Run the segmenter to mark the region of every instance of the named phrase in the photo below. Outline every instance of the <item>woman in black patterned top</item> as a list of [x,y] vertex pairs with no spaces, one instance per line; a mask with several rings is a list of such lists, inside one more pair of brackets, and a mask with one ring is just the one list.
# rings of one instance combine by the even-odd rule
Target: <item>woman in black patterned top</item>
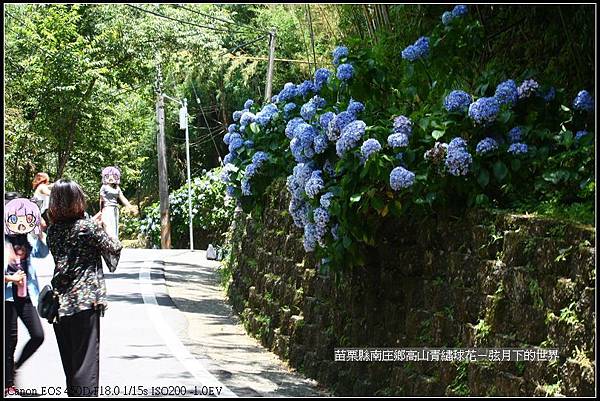
[[78,184],[70,180],[59,180],[54,185],[49,202],[49,215],[51,223],[48,229],[48,245],[55,262],[55,269],[52,284],[59,297],[59,321],[53,325],[66,377],[67,391],[68,396],[97,396],[97,389],[99,381],[99,352],[100,318],[107,306],[105,281],[102,269],[102,253],[108,254],[116,266],[122,247],[118,240],[109,237],[99,224],[93,220],[84,217],[86,205],[84,195]]

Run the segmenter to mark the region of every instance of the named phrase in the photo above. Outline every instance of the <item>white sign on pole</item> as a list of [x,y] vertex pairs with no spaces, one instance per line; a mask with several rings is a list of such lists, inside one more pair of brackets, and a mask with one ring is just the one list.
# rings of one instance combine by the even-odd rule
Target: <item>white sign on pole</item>
[[179,119],[180,129],[183,129],[181,130],[187,129],[187,106],[185,105],[181,107],[179,111]]

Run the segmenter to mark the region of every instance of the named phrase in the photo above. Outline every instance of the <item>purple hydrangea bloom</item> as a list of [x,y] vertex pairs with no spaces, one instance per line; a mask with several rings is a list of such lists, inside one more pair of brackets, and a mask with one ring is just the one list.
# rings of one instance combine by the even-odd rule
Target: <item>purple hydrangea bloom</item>
[[412,186],[414,183],[415,178],[415,174],[408,170],[400,166],[393,169],[390,174],[390,185],[393,190],[397,191]]
[[448,144],[445,165],[449,173],[455,176],[464,175],[468,174],[472,161],[472,156],[468,153],[466,141],[459,137],[455,138]]
[[244,104],[244,109],[250,109],[250,108],[254,103],[255,102],[251,99],[248,99]]
[[573,108],[577,110],[591,112],[594,108],[594,100],[587,90],[581,90],[577,95],[573,101]]
[[356,115],[358,113],[364,111],[365,107],[362,102],[354,101],[351,97],[348,107],[347,106],[347,111]]
[[408,146],[409,141],[409,137],[405,134],[401,133],[395,133],[388,136],[388,144],[393,148],[403,147]]
[[511,129],[508,134],[509,140],[512,143],[520,142],[522,139],[522,128],[517,126]]
[[349,123],[343,130],[342,134],[336,143],[336,152],[339,157],[343,156],[345,152],[355,147],[364,134],[365,133],[366,125],[362,120],[358,120]]
[[515,155],[520,154],[524,154],[528,152],[528,147],[526,144],[522,143],[514,143],[512,144],[511,144],[507,151],[507,152]]
[[488,124],[494,122],[500,110],[498,101],[493,97],[485,97],[480,99],[470,104],[468,114],[477,124]]
[[314,77],[314,83],[316,90],[320,90],[322,88],[323,84],[327,83],[331,73],[327,68],[321,68],[317,70],[316,71]]
[[343,81],[346,81],[351,79],[354,73],[353,65],[345,63],[347,64],[342,64],[338,66],[337,71],[337,75],[336,73],[337,78]]
[[328,125],[327,135],[330,141],[334,142],[338,140],[343,130],[349,123],[353,122],[356,118],[354,114],[345,111],[334,116],[331,120]]
[[519,97],[518,93],[518,89],[514,80],[510,79],[503,82],[498,85],[495,92],[494,96],[500,105],[508,104],[511,106],[515,104]]
[[336,67],[338,65],[341,59],[347,57],[349,53],[347,47],[343,46],[339,46],[334,49],[332,53],[333,57],[333,63]]
[[451,112],[466,111],[468,108],[473,98],[467,93],[463,91],[459,90],[454,90],[444,99],[444,107],[447,111]]
[[368,139],[362,144],[361,149],[361,155],[363,156],[364,160],[368,159],[372,154],[379,152],[382,148],[380,142],[375,139],[371,138],[369,139]]
[[420,58],[426,58],[429,54],[429,39],[423,36],[418,39],[414,44],[407,47],[402,51],[402,58],[408,60],[412,62]]
[[521,99],[529,98],[531,96],[536,94],[538,89],[539,89],[539,85],[536,81],[532,79],[528,79],[528,80],[523,81],[521,85],[517,88],[518,94],[518,98]]
[[487,137],[486,137],[477,144],[476,148],[476,152],[479,156],[480,155],[486,154],[498,149],[498,144],[493,138]]

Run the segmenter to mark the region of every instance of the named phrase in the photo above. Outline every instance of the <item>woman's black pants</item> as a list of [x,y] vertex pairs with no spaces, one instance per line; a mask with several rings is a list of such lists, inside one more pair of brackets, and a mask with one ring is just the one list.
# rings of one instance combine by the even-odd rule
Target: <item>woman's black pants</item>
[[[14,302],[9,301],[5,301],[5,323],[6,347],[5,352],[5,386],[8,387],[14,386],[14,381],[15,369],[17,369],[28,359],[32,356],[42,343],[44,339],[44,332],[37,311],[29,298],[20,298],[16,297]],[[25,345],[19,358],[15,365],[14,355],[18,339],[18,325],[17,318],[20,318],[29,332],[30,338]]]
[[85,310],[66,317],[61,317],[58,322],[53,324],[60,354],[66,378],[67,396],[98,397],[99,373],[100,318],[100,310]]

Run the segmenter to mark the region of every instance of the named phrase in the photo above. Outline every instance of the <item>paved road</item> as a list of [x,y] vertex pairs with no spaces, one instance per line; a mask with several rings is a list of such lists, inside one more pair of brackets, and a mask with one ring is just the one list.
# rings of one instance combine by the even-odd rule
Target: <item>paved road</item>
[[[105,274],[110,306],[101,322],[100,396],[215,396],[226,397],[249,396],[309,396],[328,395],[317,387],[315,382],[304,378],[286,367],[277,357],[260,346],[257,341],[247,336],[225,301],[216,276],[217,263],[206,261],[202,251],[193,252],[178,250],[140,250],[124,249],[117,272]],[[21,368],[17,377],[17,388],[39,395],[65,397],[64,376],[52,326],[42,320],[46,338],[39,350]],[[49,258],[39,262],[38,272],[41,286],[50,281],[53,261]],[[18,355],[27,337],[27,331],[19,320]]]

